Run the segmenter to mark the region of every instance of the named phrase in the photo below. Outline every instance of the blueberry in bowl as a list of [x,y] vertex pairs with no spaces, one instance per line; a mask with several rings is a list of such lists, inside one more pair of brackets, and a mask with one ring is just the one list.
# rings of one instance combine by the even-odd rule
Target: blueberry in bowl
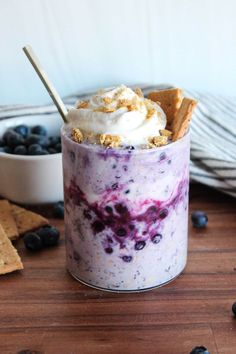
[[62,124],[61,119],[57,113],[48,115],[36,115],[7,119],[0,121],[0,173],[1,177],[0,190],[0,195],[5,198],[9,199],[18,203],[29,204],[55,203],[59,200],[63,200],[62,158],[60,151],[60,129]]

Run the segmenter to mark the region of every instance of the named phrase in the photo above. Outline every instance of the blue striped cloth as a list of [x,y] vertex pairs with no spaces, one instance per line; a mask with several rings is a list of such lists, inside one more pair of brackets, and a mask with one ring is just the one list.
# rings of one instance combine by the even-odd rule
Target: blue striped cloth
[[[236,197],[236,98],[209,94],[186,90],[184,95],[197,99],[199,103],[194,113],[191,124],[191,155],[190,172],[191,180],[210,186],[230,195]],[[52,103],[48,105],[40,106],[13,105],[11,106],[0,106],[0,119],[29,115],[40,114],[52,114],[58,111]],[[82,94],[68,96],[63,99],[69,110],[73,106],[76,100],[89,98],[93,92]],[[143,91],[146,96],[152,90],[171,87],[167,85],[152,86],[148,85],[138,85]]]

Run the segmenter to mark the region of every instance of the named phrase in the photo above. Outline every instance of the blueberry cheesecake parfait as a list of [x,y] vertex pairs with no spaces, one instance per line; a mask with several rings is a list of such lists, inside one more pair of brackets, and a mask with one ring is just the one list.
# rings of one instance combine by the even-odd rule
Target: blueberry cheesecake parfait
[[102,90],[85,102],[78,102],[75,108],[68,112],[68,122],[62,129],[62,140],[65,210],[65,227],[67,267],[72,276],[83,283],[99,289],[120,292],[126,292],[147,290],[164,285],[179,275],[186,265],[187,253],[188,201],[189,175],[189,160],[190,140],[188,130],[188,123],[196,102],[182,97],[182,91],[178,89],[167,90],[154,93],[157,97],[150,99],[144,98],[140,89],[134,90],[122,85],[114,89]]

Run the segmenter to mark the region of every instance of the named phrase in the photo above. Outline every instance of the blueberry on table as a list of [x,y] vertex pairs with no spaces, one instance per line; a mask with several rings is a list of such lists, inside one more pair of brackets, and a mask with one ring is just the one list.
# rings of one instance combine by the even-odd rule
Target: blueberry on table
[[49,247],[57,245],[60,237],[60,233],[59,230],[52,226],[46,226],[36,231],[42,242],[42,243],[45,247]]
[[191,218],[193,227],[198,228],[202,228],[206,227],[208,222],[208,218],[206,214],[202,211],[195,211],[191,214]]
[[32,126],[31,133],[39,135],[45,136],[47,135],[47,131],[45,127],[41,125],[37,125],[33,127]]
[[31,155],[42,155],[43,150],[41,146],[41,145],[35,143],[35,144],[30,145],[28,148],[28,154]]
[[14,128],[14,131],[21,135],[24,138],[26,138],[29,132],[29,127],[26,125],[22,124],[17,126]]
[[13,153],[13,154],[20,155],[26,155],[27,153],[27,148],[23,145],[18,145],[18,146],[14,148]]
[[43,245],[41,238],[34,232],[30,232],[25,234],[23,240],[26,248],[31,251],[38,251],[42,249]]
[[235,317],[236,317],[236,302],[234,302],[232,306],[232,311]]
[[208,350],[203,346],[198,346],[193,349],[192,350],[190,353],[191,354],[210,354]]
[[64,217],[64,203],[62,202],[58,202],[59,203],[55,203],[53,206],[53,216],[56,218],[63,219]]

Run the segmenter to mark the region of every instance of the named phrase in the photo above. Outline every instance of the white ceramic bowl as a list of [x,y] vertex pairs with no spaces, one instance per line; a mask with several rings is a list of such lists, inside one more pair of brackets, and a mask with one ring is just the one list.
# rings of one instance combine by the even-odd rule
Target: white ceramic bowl
[[[37,204],[57,202],[63,199],[62,157],[61,153],[49,155],[35,156],[14,155],[0,152],[0,195],[3,197],[16,202],[26,204]],[[49,136],[60,135],[60,128],[62,124],[62,121],[58,114],[50,114],[46,115],[37,115],[12,118],[0,121],[0,138],[8,128],[21,124],[32,126],[40,124],[46,127],[48,132]]]

